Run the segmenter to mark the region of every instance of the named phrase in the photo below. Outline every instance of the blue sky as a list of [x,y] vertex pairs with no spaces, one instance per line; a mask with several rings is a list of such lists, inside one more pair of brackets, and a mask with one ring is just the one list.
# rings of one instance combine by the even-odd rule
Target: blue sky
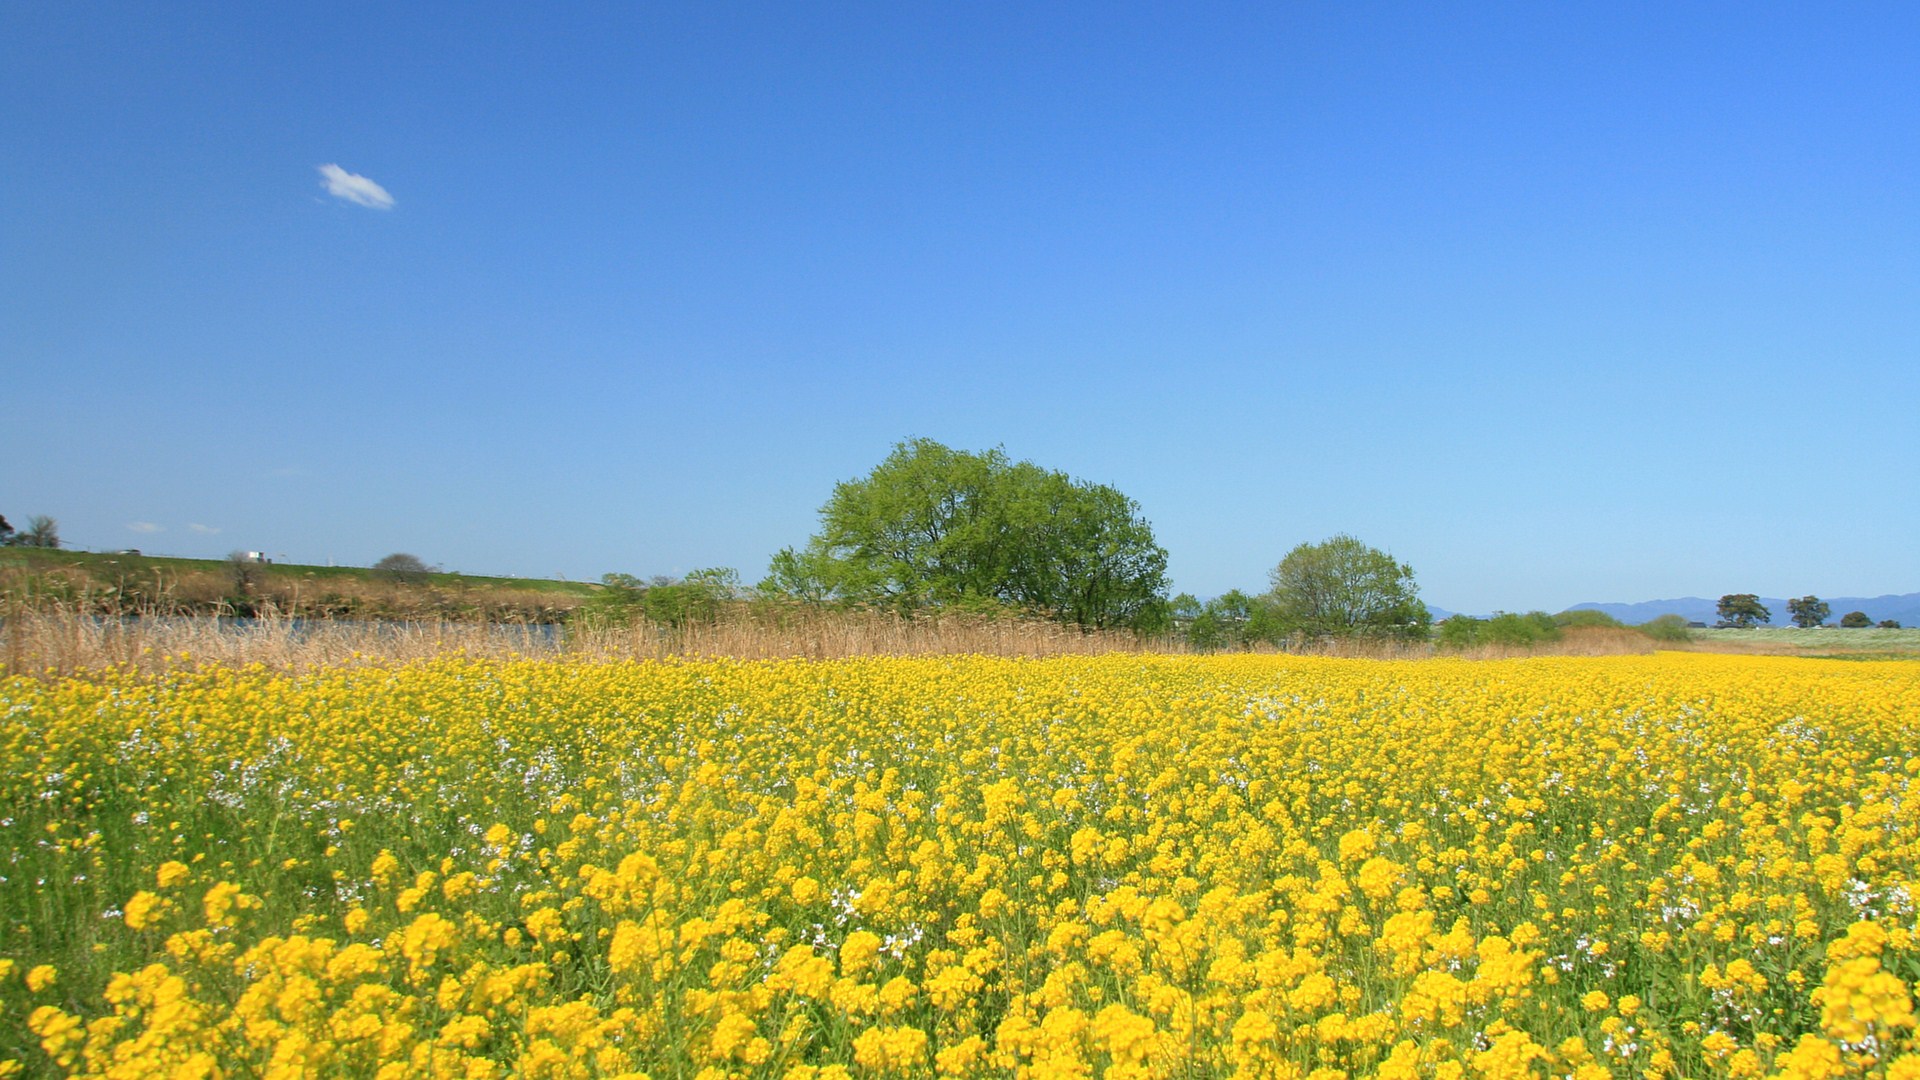
[[1412,564],[1429,603],[1467,612],[1725,592],[1861,595],[1920,590],[1920,439],[1920,10],[1910,5],[964,5],[50,4],[0,0],[0,370],[6,378],[0,514],[57,516],[70,546],[216,556],[244,547],[303,562],[367,563],[399,549],[464,572],[592,577],[730,565],[757,580],[775,548],[805,541],[834,482],[862,475],[909,435],[1008,454],[1121,488],[1155,525],[1179,591],[1255,588],[1292,545],[1348,531]]

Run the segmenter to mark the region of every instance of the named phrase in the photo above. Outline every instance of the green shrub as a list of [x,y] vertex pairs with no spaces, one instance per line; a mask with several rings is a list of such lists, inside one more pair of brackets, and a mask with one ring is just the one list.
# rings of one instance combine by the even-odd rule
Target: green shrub
[[1437,625],[1435,637],[1437,646],[1444,649],[1466,649],[1482,643],[1486,621],[1468,615],[1453,615]]
[[1666,614],[1658,617],[1637,627],[1640,631],[1656,641],[1673,642],[1685,642],[1693,639],[1686,619],[1676,614]]
[[1572,628],[1598,628],[1619,629],[1625,626],[1620,620],[1603,611],[1587,609],[1577,609],[1560,612],[1552,618],[1555,624],[1563,629]]
[[1488,643],[1512,647],[1531,647],[1541,643],[1558,640],[1563,632],[1552,616],[1540,610],[1523,614],[1497,612],[1483,627],[1483,636]]

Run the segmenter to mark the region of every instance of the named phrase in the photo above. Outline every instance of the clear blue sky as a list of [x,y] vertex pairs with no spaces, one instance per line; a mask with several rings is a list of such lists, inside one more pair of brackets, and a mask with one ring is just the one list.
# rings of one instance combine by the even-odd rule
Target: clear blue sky
[[0,514],[57,516],[70,546],[217,556],[245,547],[304,562],[366,563],[399,549],[464,572],[593,577],[731,565],[756,581],[776,547],[805,541],[834,482],[863,474],[908,435],[1009,454],[1117,487],[1138,500],[1170,555],[1176,590],[1256,589],[1289,547],[1345,530],[1413,564],[1428,602],[1467,612],[1727,592],[1856,595],[1920,590],[1920,9],[1912,5],[1048,5],[104,4],[0,0],[0,369],[5,385]]

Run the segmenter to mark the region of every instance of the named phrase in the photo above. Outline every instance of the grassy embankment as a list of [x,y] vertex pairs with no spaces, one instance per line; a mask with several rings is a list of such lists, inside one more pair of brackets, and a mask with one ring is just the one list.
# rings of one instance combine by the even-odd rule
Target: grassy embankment
[[1693,629],[1691,647],[1700,651],[1800,655],[1840,659],[1893,659],[1920,656],[1920,628],[1837,628],[1762,627],[1750,629]]
[[248,615],[270,612],[297,618],[383,619],[546,623],[560,621],[602,589],[597,584],[442,573],[398,575],[357,567],[330,567],[278,564],[234,564],[228,561],[31,549],[0,549],[0,604],[11,610],[65,610],[94,615]]

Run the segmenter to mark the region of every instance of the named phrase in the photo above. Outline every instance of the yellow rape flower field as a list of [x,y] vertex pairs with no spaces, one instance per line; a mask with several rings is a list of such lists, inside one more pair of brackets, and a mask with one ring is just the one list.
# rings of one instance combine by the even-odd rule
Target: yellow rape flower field
[[1574,1077],[1920,1077],[1915,1014],[1920,664],[1674,654],[1649,657],[1393,662],[1282,657],[1146,657],[638,663],[437,661],[292,674],[226,669],[0,682],[0,1074],[131,1077],[939,1077]]

